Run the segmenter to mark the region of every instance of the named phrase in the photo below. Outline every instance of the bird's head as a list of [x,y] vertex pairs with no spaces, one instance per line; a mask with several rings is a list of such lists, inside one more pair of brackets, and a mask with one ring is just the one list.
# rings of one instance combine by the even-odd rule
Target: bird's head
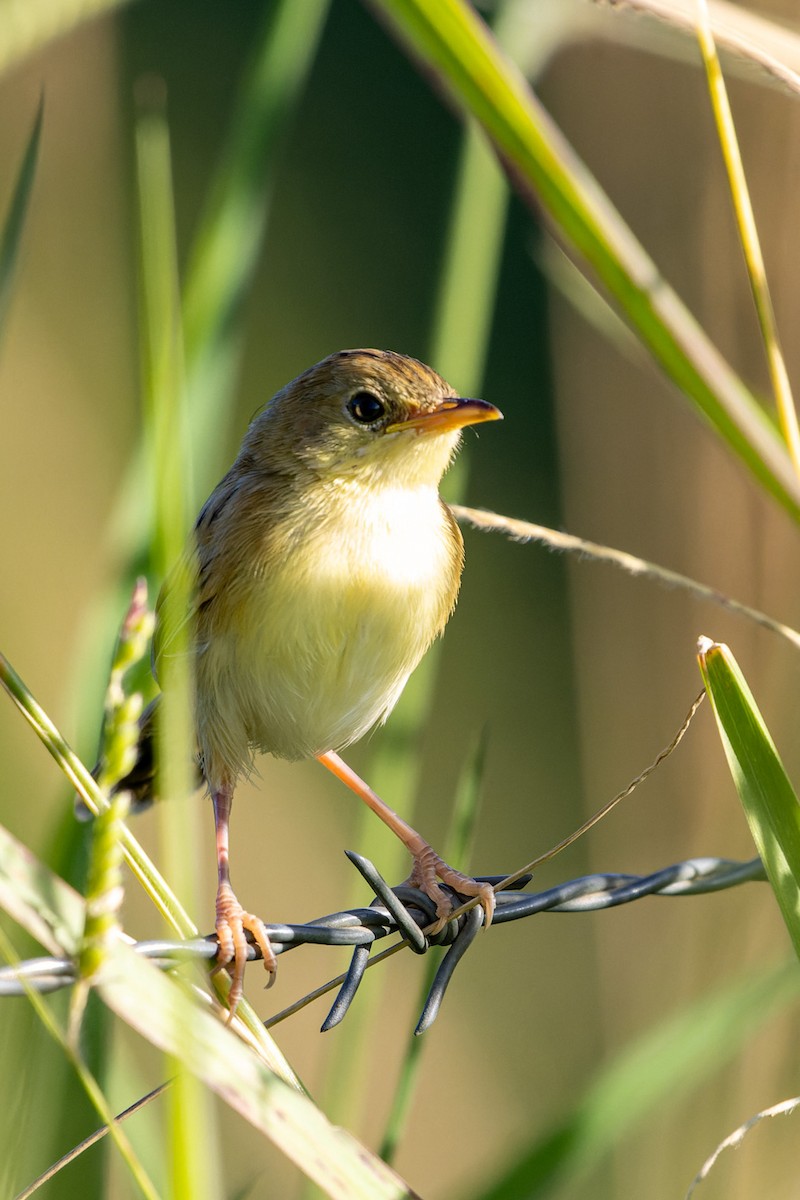
[[288,474],[309,472],[323,479],[356,478],[410,485],[437,485],[457,447],[463,426],[501,418],[500,410],[481,400],[461,398],[437,373],[417,360],[389,351],[361,349],[341,351],[324,359],[283,388],[252,421],[241,450],[260,469]]

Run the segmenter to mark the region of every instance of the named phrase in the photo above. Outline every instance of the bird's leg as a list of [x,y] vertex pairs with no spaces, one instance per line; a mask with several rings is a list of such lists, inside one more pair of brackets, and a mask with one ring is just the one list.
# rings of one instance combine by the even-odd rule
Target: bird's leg
[[216,969],[232,964],[228,1024],[232,1020],[243,992],[244,971],[247,959],[247,941],[244,931],[250,931],[261,952],[265,967],[270,974],[269,986],[274,982],[277,964],[264,924],[258,917],[244,910],[233,892],[230,880],[229,855],[229,828],[234,786],[226,782],[218,789],[212,790],[216,838],[216,850],[218,873],[218,887],[216,899],[216,931],[219,944]]
[[389,806],[333,751],[318,756],[318,761],[360,797],[400,839],[412,855],[413,867],[408,882],[419,889],[435,902],[438,918],[434,932],[442,928],[452,911],[452,902],[438,884],[437,879],[446,884],[459,894],[478,898],[485,915],[485,923],[487,927],[491,922],[495,907],[495,894],[490,884],[480,883],[456,870],[443,861],[423,838]]

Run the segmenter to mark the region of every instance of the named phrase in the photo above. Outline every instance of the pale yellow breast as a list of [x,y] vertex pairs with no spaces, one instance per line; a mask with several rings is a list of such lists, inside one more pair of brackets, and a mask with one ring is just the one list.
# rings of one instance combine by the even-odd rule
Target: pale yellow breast
[[446,623],[454,603],[461,571],[461,538],[434,487],[362,489],[355,485],[333,489],[296,518],[286,553],[262,566],[239,592],[226,626],[220,629],[198,657],[198,732],[207,760],[219,760],[230,771],[246,767],[252,746],[288,758],[310,757],[358,739],[391,711],[412,670]]

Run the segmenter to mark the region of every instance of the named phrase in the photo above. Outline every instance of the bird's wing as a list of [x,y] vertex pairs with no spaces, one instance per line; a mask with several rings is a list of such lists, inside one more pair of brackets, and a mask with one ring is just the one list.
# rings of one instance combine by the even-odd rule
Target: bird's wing
[[237,479],[230,471],[207,500],[198,517],[189,543],[162,586],[156,605],[156,624],[152,648],[153,672],[157,679],[159,666],[167,655],[199,650],[197,643],[197,616],[214,598],[218,585],[218,574],[213,567],[227,538],[217,522],[222,515],[229,516],[229,503],[237,489]]

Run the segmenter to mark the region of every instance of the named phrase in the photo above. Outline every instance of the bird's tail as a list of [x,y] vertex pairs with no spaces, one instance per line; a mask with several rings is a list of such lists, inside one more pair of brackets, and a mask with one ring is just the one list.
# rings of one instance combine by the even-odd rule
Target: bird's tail
[[[135,812],[142,811],[150,806],[157,798],[155,787],[155,729],[159,707],[160,695],[156,697],[143,712],[138,722],[139,732],[134,765],[126,775],[113,786],[112,795],[127,792],[130,798],[130,811]],[[91,819],[92,814],[80,797],[75,797],[75,815],[81,820]],[[94,767],[92,773],[93,778],[98,779],[103,765],[101,760]]]

